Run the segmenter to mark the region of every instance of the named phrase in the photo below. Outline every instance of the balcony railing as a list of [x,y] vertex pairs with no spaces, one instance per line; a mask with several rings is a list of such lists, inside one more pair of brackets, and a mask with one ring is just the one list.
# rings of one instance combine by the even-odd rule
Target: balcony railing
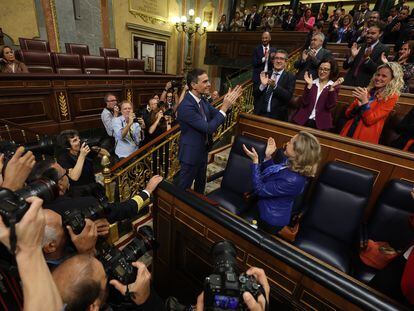
[[[129,157],[110,167],[110,162],[106,158],[103,163],[104,167],[103,173],[106,192],[110,201],[125,201],[143,189],[148,181],[153,175],[158,174],[171,181],[179,169],[178,150],[180,134],[179,126],[177,125],[170,130],[164,133],[149,143],[138,150]],[[228,112],[225,120],[222,125],[218,128],[213,137],[213,141],[217,142],[233,129],[237,122],[239,114],[243,112],[251,112],[253,108],[253,87],[251,82],[247,81],[242,85],[244,89],[242,95],[232,109]],[[220,97],[213,106],[220,108],[224,97]]]

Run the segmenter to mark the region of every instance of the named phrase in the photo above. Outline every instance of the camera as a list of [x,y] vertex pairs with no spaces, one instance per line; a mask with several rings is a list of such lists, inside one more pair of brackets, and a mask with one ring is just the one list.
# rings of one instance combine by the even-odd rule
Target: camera
[[106,197],[98,191],[93,190],[93,193],[98,202],[96,204],[92,204],[86,207],[68,209],[63,212],[62,219],[62,223],[65,227],[70,226],[75,234],[80,234],[86,225],[85,220],[87,218],[93,220],[95,220],[106,217],[104,216],[108,214],[110,208]]
[[147,252],[157,247],[158,246],[155,241],[152,228],[149,226],[143,226],[138,230],[137,235],[128,245],[124,247],[122,251],[108,245],[102,246],[99,252],[98,258],[102,263],[106,273],[110,279],[116,279],[126,285],[134,282],[137,275],[137,269],[132,264]]
[[244,303],[243,296],[242,298],[244,292],[250,292],[256,299],[261,292],[261,285],[256,281],[255,277],[237,273],[236,254],[236,250],[234,245],[232,242],[224,240],[214,244],[211,251],[213,263],[213,273],[205,279],[204,285],[205,301],[205,310],[212,310],[216,311],[223,310],[248,310]]
[[45,203],[53,201],[59,194],[59,189],[56,181],[47,178],[44,178],[36,180],[24,188],[14,192],[8,189],[2,188],[0,190],[0,214],[6,226],[9,226],[11,222],[18,223],[28,210],[30,206],[25,200],[27,198],[31,196],[36,196],[44,200]]
[[23,146],[25,148],[25,152],[31,151],[37,159],[43,154],[54,155],[54,146],[55,144],[53,139],[47,136],[45,136],[38,141],[24,144],[19,144],[13,141],[0,141],[0,153],[4,154],[6,163],[14,155],[16,151],[19,146]]
[[85,142],[85,145],[87,145],[91,148],[92,147],[99,146],[100,144],[100,138],[96,137],[96,138],[85,139],[81,139],[80,143],[81,147]]
[[181,84],[180,81],[172,80],[171,82],[172,88],[176,88],[180,87]]

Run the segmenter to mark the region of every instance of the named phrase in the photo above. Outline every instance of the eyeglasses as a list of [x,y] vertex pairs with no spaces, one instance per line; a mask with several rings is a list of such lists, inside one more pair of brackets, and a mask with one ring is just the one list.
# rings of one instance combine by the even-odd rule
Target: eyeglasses
[[321,67],[317,70],[324,72],[328,72],[332,69],[328,68],[325,68]]
[[271,59],[276,60],[286,60],[286,58],[284,57],[274,57]]

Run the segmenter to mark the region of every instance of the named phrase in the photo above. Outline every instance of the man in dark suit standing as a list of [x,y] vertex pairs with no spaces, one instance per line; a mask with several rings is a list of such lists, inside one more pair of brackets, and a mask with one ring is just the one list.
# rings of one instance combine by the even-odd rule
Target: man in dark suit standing
[[305,48],[302,52],[301,58],[294,63],[294,67],[299,70],[296,75],[296,79],[303,80],[305,72],[307,71],[313,76],[317,76],[317,70],[321,60],[327,58],[331,57],[331,52],[323,47],[323,44],[325,40],[325,37],[323,33],[319,33],[312,36],[309,48]]
[[271,37],[270,33],[266,31],[267,32],[263,32],[261,39],[263,44],[257,46],[254,50],[252,58],[253,70],[253,74],[252,78],[254,86],[258,86],[260,83],[260,73],[263,71],[267,72],[271,70],[273,66],[272,64],[271,55],[276,52],[276,48],[270,46]]
[[285,71],[286,61],[288,57],[288,53],[284,50],[277,50],[273,58],[273,71],[269,70],[269,74],[262,72],[260,76],[261,84],[260,84],[258,93],[259,97],[258,114],[283,121],[288,121],[288,106],[293,94],[296,80],[295,76],[291,73]]
[[255,4],[253,4],[251,9],[251,13],[248,15],[247,16],[245,20],[244,25],[245,26],[247,31],[255,31],[257,27],[259,27],[261,23],[261,19],[259,14],[257,12],[257,5]]
[[384,51],[387,56],[388,54],[388,48],[379,41],[379,39],[383,31],[383,27],[381,23],[376,23],[369,28],[366,35],[366,43],[359,46],[355,43],[352,46],[350,50],[350,55],[343,64],[343,68],[348,70],[344,81],[344,85],[353,86],[366,87],[369,83],[378,66],[382,64],[381,55]]
[[195,179],[194,191],[204,193],[206,181],[206,172],[208,151],[211,146],[211,136],[225,119],[227,110],[230,109],[237,99],[242,93],[242,88],[238,86],[228,92],[224,98],[223,103],[219,110],[213,107],[204,99],[202,95],[209,94],[211,85],[207,73],[201,69],[195,69],[187,74],[187,83],[189,90],[177,110],[177,119],[180,125],[181,133],[179,144],[179,155],[180,166],[179,187],[183,189],[189,189]]

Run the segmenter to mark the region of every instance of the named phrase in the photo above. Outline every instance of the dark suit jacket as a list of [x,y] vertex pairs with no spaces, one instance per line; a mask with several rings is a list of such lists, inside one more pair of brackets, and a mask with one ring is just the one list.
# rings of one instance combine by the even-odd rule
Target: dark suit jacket
[[364,57],[365,52],[366,44],[362,44],[359,52],[354,61],[348,62],[349,56],[343,64],[343,69],[349,69],[345,77],[344,85],[366,87],[369,83],[373,75],[376,71],[378,66],[382,64],[381,57],[382,52],[385,52],[388,56],[388,48],[379,41],[373,50],[368,61],[362,63],[357,74],[355,74],[356,67]]
[[305,125],[309,118],[316,103],[316,115],[315,119],[316,127],[321,130],[327,130],[333,127],[331,110],[336,106],[339,91],[339,87],[336,87],[334,91],[329,91],[330,86],[326,86],[322,91],[319,97],[317,103],[316,98],[318,89],[316,84],[313,84],[310,90],[306,84],[302,98],[302,104],[301,106],[293,118],[293,121],[297,124],[301,125]]
[[[344,32],[340,43],[348,43],[348,45],[351,44],[352,41],[354,37],[354,29],[352,28],[350,28]],[[329,36],[329,42],[332,42],[336,43],[339,39],[339,31],[336,29],[334,29]]]
[[[291,73],[284,70],[278,81],[277,86],[274,88],[271,101],[271,106],[270,117],[283,121],[288,121],[288,109],[290,101],[293,95],[296,80],[295,76]],[[260,115],[267,115],[267,107],[268,103],[264,101],[265,94],[267,89],[267,87],[262,91],[258,90],[259,97],[259,104],[257,108],[257,113]]]
[[317,70],[320,63],[324,58],[331,57],[331,52],[325,48],[321,48],[318,53],[317,53],[315,58],[308,57],[306,61],[304,62],[300,59],[294,63],[294,67],[299,70],[298,71],[296,78],[302,81],[304,77],[304,73],[307,71],[311,74],[313,78],[317,77]]
[[[259,45],[254,49],[252,57],[253,71],[252,79],[254,84],[256,84],[256,85],[260,83],[260,73],[264,70],[265,64],[265,63],[261,61],[264,56],[263,45]],[[269,52],[268,65],[268,71],[272,70],[273,66],[270,56],[271,54],[276,52],[276,48],[270,46]]]
[[250,24],[250,20],[251,14],[247,15],[246,19],[244,23],[244,25],[246,28],[246,30],[250,30],[255,31],[257,27],[259,27],[261,23],[261,19],[259,13],[256,12],[253,19],[252,25],[252,29],[249,29]]
[[297,21],[295,17],[292,17],[292,18],[289,24],[288,21],[288,17],[287,17],[283,19],[282,25],[282,29],[286,31],[294,31],[296,27]]
[[215,108],[204,99],[200,101],[207,119],[205,119],[196,101],[189,92],[187,93],[178,108],[177,113],[177,119],[181,130],[181,134],[179,144],[179,161],[191,165],[198,165],[206,161],[207,155],[207,145],[209,138],[216,130],[220,124],[224,122],[224,116]]

